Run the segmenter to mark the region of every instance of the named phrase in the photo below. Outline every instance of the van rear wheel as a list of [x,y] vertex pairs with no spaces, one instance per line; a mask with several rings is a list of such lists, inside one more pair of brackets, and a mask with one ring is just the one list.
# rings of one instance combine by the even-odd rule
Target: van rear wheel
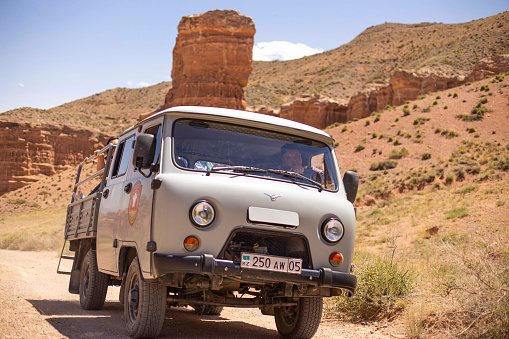
[[79,291],[81,307],[86,310],[98,310],[103,307],[106,297],[108,287],[109,275],[99,272],[97,264],[96,252],[90,249],[84,257],[81,267]]
[[148,283],[142,280],[139,266],[138,257],[131,262],[126,279],[124,295],[124,315],[127,331],[130,336],[136,338],[147,338],[156,337],[160,332],[163,326],[166,308],[167,290],[166,286],[159,285]]
[[303,297],[298,299],[298,302],[296,306],[275,307],[274,311],[276,326],[279,333],[283,338],[299,338],[303,339],[308,338],[312,338],[316,332],[320,324],[323,306],[323,301],[322,297]]

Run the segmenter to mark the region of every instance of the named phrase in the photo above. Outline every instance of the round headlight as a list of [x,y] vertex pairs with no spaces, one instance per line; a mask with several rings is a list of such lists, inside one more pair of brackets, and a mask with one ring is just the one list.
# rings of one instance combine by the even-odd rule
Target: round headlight
[[215,216],[215,212],[213,206],[207,201],[203,200],[195,203],[191,209],[190,214],[190,218],[193,223],[194,224],[199,227],[206,227],[210,225],[213,221]]
[[334,218],[330,218],[325,221],[322,226],[321,232],[324,240],[329,243],[336,243],[343,237],[344,231],[344,227],[343,225],[338,219]]

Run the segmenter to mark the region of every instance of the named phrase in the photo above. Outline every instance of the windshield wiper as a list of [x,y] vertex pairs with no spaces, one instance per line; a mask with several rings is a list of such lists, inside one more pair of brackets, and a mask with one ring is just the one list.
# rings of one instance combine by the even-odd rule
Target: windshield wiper
[[266,171],[272,173],[273,173],[292,178],[294,178],[306,180],[310,182],[314,185],[318,187],[320,193],[323,189],[323,188],[322,184],[303,175],[298,173],[289,171],[273,169],[270,169]]
[[207,174],[205,175],[209,176],[211,172],[222,171],[246,172],[251,172],[266,173],[269,171],[255,167],[245,166],[216,166],[218,167],[213,167],[207,170]]

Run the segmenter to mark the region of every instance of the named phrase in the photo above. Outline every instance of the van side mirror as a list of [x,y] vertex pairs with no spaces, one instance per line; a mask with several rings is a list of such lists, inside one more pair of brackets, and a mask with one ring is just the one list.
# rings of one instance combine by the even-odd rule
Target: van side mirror
[[136,139],[132,161],[132,165],[137,169],[147,169],[151,167],[152,161],[154,159],[156,144],[156,139],[153,134],[148,134],[142,133],[137,136]]
[[344,173],[343,181],[347,197],[347,200],[351,202],[353,204],[356,198],[358,188],[359,180],[359,176],[356,172],[350,171],[348,171]]

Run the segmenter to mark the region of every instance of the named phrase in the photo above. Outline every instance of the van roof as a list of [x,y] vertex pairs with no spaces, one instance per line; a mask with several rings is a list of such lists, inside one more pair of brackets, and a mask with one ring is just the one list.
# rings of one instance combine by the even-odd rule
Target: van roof
[[301,132],[313,134],[315,139],[317,138],[327,143],[333,142],[333,139],[328,134],[321,130],[311,126],[290,120],[258,113],[224,108],[196,106],[177,106],[159,112],[143,120],[127,130],[123,134],[131,130],[139,125],[163,115],[172,115],[183,114],[189,117],[195,116],[197,119],[201,114],[202,118],[218,118],[222,121],[230,120],[236,120],[240,121],[244,124],[262,127],[261,125],[271,125],[271,129],[279,130],[288,133],[288,129],[292,129]]

